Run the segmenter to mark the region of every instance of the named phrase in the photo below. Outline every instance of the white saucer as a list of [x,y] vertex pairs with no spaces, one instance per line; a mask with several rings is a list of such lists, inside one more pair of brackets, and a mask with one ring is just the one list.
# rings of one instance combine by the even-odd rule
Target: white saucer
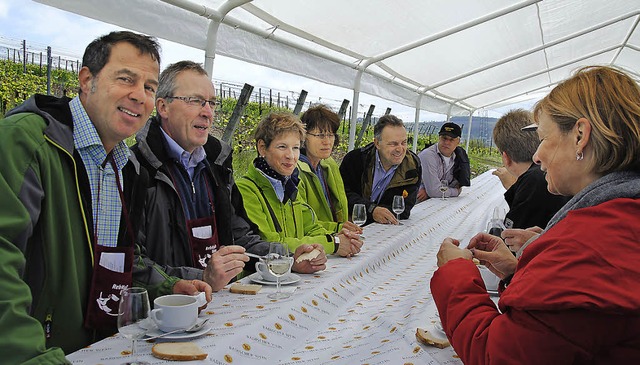
[[[198,331],[194,332],[180,332],[172,334],[166,335],[158,339],[190,339],[198,337],[203,335],[209,332],[213,328],[213,324],[206,323],[203,328]],[[153,337],[162,335],[164,332],[157,328],[153,328],[148,330],[146,334],[147,337]]]
[[[277,285],[276,281],[270,281],[264,280],[260,273],[256,272],[247,277],[253,282],[264,285]],[[301,278],[297,275],[293,273],[288,274],[283,276],[280,280],[280,285],[287,285],[297,283]]]

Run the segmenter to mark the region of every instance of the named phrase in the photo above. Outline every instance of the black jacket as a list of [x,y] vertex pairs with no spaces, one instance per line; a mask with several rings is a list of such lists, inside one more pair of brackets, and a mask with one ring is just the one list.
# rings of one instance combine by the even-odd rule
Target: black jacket
[[[142,167],[149,174],[149,183],[146,189],[146,198],[142,228],[138,240],[141,246],[141,255],[147,264],[137,270],[138,281],[146,274],[149,281],[155,281],[153,272],[149,271],[150,260],[163,267],[167,274],[185,279],[202,279],[202,271],[193,260],[186,225],[185,214],[179,197],[169,173],[167,164],[170,158],[167,152],[159,119],[154,116],[136,136],[137,142],[132,148]],[[239,245],[251,252],[261,255],[267,254],[269,245],[253,232],[246,218],[241,196],[233,180],[232,167],[232,150],[230,146],[210,136],[204,147],[207,156],[205,160],[206,166],[205,172],[213,183],[212,187],[218,236],[221,245]]]
[[532,163],[528,170],[520,176],[514,184],[505,192],[504,196],[510,208],[505,218],[505,226],[508,228],[519,228],[524,229],[535,226],[545,228],[548,222],[553,216],[571,198],[549,193],[547,189],[547,183],[543,173],[538,165]]
[[364,204],[367,208],[367,224],[373,222],[372,212],[377,205],[392,210],[393,195],[403,195],[404,190],[408,194],[405,199],[405,211],[399,215],[400,219],[408,219],[411,211],[416,202],[418,189],[421,183],[422,169],[419,158],[412,151],[408,150],[402,162],[398,167],[392,179],[380,198],[379,203],[372,202],[370,198],[373,181],[373,175],[376,149],[373,142],[364,147],[350,151],[344,158],[340,166],[340,171],[345,187],[350,213],[354,204]]

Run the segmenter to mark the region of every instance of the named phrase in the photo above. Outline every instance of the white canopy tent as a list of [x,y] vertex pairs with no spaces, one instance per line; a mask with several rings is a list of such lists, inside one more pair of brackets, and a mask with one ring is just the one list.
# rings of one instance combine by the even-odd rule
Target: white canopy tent
[[[205,50],[205,67],[212,75],[215,55],[219,54],[354,90],[349,149],[353,148],[359,93],[362,92],[416,108],[416,123],[422,110],[454,116],[468,114],[470,119],[476,110],[494,108],[540,97],[580,66],[597,64],[614,65],[640,80],[640,3],[635,0],[531,0],[515,2],[511,0],[322,0],[82,0],[35,0],[61,9],[175,42]],[[416,134],[418,122],[413,125]]]

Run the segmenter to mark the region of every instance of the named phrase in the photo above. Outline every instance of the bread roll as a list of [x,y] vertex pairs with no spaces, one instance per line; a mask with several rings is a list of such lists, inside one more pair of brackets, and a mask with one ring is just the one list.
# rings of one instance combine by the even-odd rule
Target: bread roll
[[263,285],[252,284],[248,284],[236,283],[232,285],[231,285],[230,289],[229,289],[231,293],[244,294],[255,295],[261,290],[262,286]]
[[320,251],[317,249],[313,249],[312,251],[303,253],[296,259],[296,263],[299,263],[305,260],[309,260],[309,261],[314,259],[320,255]]
[[156,357],[161,359],[178,361],[201,360],[205,359],[208,354],[203,351],[199,346],[194,343],[188,342],[165,342],[155,344],[152,348],[152,354]]
[[417,327],[416,336],[417,340],[422,343],[428,345],[443,349],[451,345],[446,338],[444,339],[434,336],[426,330]]

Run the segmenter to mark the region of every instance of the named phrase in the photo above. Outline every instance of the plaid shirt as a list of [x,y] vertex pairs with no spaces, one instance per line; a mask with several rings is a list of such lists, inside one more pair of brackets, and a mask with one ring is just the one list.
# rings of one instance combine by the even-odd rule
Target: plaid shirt
[[[89,118],[79,98],[75,97],[70,103],[70,107],[73,120],[73,130],[74,146],[78,151],[84,163],[91,189],[92,203],[92,211],[94,230],[98,245],[113,247],[117,246],[117,244],[122,207],[114,171],[112,165],[106,161],[107,154],[95,127]],[[112,153],[118,172],[120,181],[122,181],[122,169],[128,160],[130,151],[123,140],[114,147]]]

